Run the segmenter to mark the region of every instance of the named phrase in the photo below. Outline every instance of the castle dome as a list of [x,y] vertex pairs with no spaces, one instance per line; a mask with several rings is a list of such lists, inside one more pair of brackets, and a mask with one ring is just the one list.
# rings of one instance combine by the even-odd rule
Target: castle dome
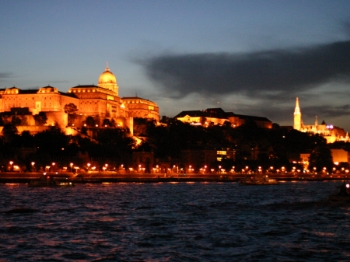
[[106,84],[117,84],[117,81],[115,76],[110,70],[107,65],[105,70],[100,76],[98,81],[98,85],[100,86]]

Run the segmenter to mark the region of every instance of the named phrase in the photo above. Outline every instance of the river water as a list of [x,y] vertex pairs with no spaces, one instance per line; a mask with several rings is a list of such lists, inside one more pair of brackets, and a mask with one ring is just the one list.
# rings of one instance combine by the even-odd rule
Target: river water
[[340,182],[286,182],[279,185],[263,186],[243,186],[236,183],[226,182],[224,183],[126,183],[104,184],[82,184],[69,188],[28,188],[26,184],[14,185],[0,184],[0,261],[350,261],[350,206],[330,204],[326,200],[328,195],[332,193]]

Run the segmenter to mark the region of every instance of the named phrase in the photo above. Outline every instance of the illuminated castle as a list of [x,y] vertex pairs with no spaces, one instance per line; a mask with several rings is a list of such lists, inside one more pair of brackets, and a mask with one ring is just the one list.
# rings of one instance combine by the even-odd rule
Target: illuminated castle
[[[51,86],[47,86],[34,90],[22,90],[16,87],[0,89],[0,111],[3,124],[10,123],[14,115],[21,120],[21,124],[17,125],[18,131],[28,130],[33,133],[41,131],[46,126],[57,125],[67,133],[72,129],[76,130],[85,125],[88,117],[92,118],[96,123],[95,127],[102,127],[106,122],[113,123],[114,127],[128,128],[132,134],[134,117],[147,118],[153,119],[159,122],[159,108],[156,103],[149,100],[138,97],[131,97],[121,98],[118,93],[119,89],[116,78],[107,65],[106,69],[100,76],[98,80],[98,85],[80,85],[70,88],[67,93],[61,92],[56,88]],[[44,112],[47,118],[46,123],[40,129],[35,121],[35,116]],[[75,112],[67,112],[67,106],[75,107]],[[74,121],[69,121],[68,114],[74,114]]]
[[299,104],[299,100],[297,96],[296,100],[296,103],[294,113],[294,123],[293,128],[299,131],[304,132],[316,134],[318,134],[325,138],[327,141],[327,143],[332,143],[338,141],[349,141],[349,137],[347,132],[344,131],[344,129],[331,125],[327,125],[324,121],[320,124],[318,124],[318,120],[316,115],[315,125],[304,125],[303,121],[302,120],[302,116]]

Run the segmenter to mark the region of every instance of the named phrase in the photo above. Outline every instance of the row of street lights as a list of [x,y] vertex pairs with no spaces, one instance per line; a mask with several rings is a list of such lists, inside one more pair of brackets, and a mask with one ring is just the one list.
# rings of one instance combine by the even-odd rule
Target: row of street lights
[[[249,166],[246,166],[239,171],[233,166],[228,170],[224,169],[221,165],[218,165],[216,169],[214,168],[209,168],[206,164],[197,171],[202,174],[211,173],[220,173],[225,174],[229,173],[233,174],[237,173],[248,174],[255,173]],[[171,173],[195,173],[195,169],[192,165],[188,165],[187,168],[180,168],[179,165],[175,165],[171,168],[162,168],[158,165],[157,165],[151,169],[151,172],[156,173],[168,172]],[[264,170],[261,166],[258,166],[255,172],[260,173],[288,173],[287,169],[283,166],[276,169],[273,165]],[[311,174],[317,174],[317,168],[315,167],[311,170],[303,170],[296,168],[298,167],[293,166],[289,173],[298,174],[302,173]],[[112,168],[106,163],[102,167],[103,171],[111,170],[122,171],[126,171],[123,164],[120,165],[118,169]],[[334,166],[331,173],[349,174],[349,169],[342,167],[339,171]],[[9,161],[9,166],[8,170],[13,171],[19,171],[19,166],[15,164],[13,160]],[[141,173],[146,171],[146,168],[141,164],[139,164],[137,169],[129,168],[129,172],[133,172],[136,171]],[[46,171],[53,171],[57,170],[57,166],[55,162],[52,162],[51,165],[46,166]],[[79,166],[75,166],[72,161],[69,165],[71,172],[75,172],[81,168]],[[97,168],[89,162],[85,166],[87,167],[86,171],[95,171]],[[33,160],[31,163],[31,171],[36,171],[36,164]],[[328,171],[326,167],[323,167],[321,173],[328,174]]]

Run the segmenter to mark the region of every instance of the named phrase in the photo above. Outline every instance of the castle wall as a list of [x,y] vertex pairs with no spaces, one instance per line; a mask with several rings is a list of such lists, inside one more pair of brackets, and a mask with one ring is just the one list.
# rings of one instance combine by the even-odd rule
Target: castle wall
[[[45,126],[50,126],[57,125],[63,130],[70,133],[74,133],[75,128],[79,128],[83,126],[87,117],[90,116],[94,118],[98,127],[101,127],[104,119],[114,120],[117,126],[123,128],[128,127],[133,134],[133,117],[152,118],[159,122],[159,108],[154,102],[144,99],[139,98],[131,100],[132,106],[128,107],[127,103],[118,96],[118,87],[116,78],[107,66],[106,70],[100,76],[98,86],[92,85],[88,85],[72,87],[67,93],[59,92],[57,88],[50,86],[41,87],[37,90],[22,90],[16,87],[8,88],[4,90],[0,90],[0,112],[9,112],[9,116],[3,116],[4,123],[11,123],[13,115],[21,119],[22,124],[27,130],[36,131],[47,127],[39,127],[35,128],[35,123],[34,116],[41,112],[45,112],[47,119]],[[77,106],[77,111],[74,116],[70,115],[69,120],[64,106],[71,103]],[[21,111],[27,109],[26,114],[22,113],[10,112],[12,108],[17,108]],[[67,125],[72,125],[72,130],[67,129]]]

